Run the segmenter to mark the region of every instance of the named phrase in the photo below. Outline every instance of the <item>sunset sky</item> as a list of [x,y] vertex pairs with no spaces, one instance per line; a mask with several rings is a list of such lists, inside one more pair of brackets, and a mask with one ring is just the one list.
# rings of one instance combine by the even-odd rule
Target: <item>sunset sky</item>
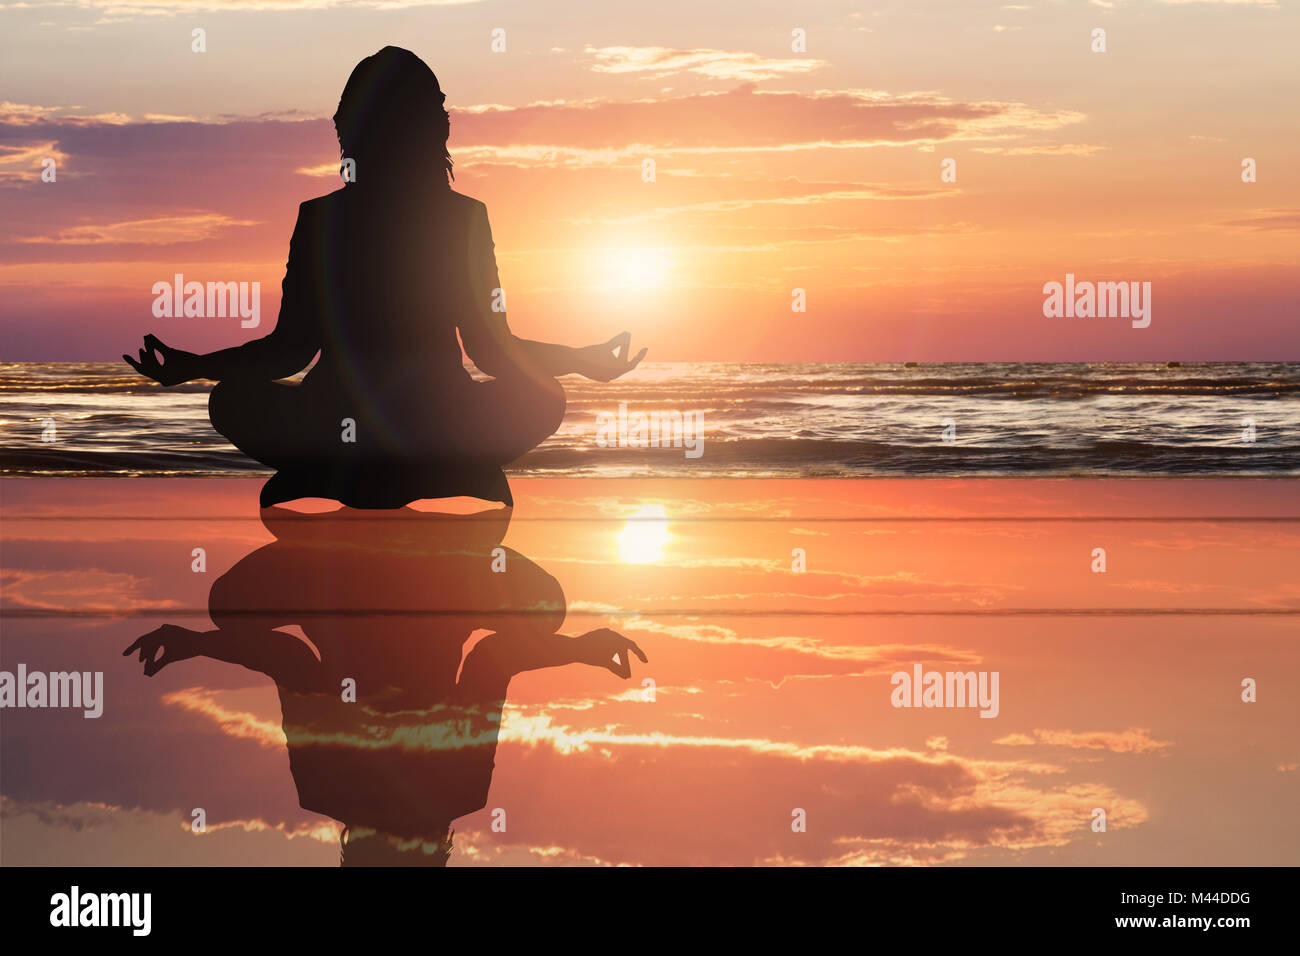
[[[298,203],[337,188],[337,145],[329,118],[355,62],[389,43],[414,50],[436,71],[451,109],[455,189],[487,202],[514,331],[529,337],[583,345],[627,328],[657,361],[1296,360],[1300,208],[1296,7],[1274,2],[1081,2],[749,3],[415,2],[75,0],[59,3],[0,3],[0,314],[3,360],[113,360],[150,330],[177,346],[206,350],[270,331]],[[260,281],[264,327],[254,334],[231,319],[153,319],[151,285],[178,272],[195,281]],[[1080,279],[1152,282],[1153,324],[1134,330],[1125,319],[1044,319],[1042,286],[1069,273]],[[808,314],[790,312],[793,288],[807,290]],[[43,158],[57,160],[57,182],[39,181]],[[1244,157],[1256,159],[1258,182],[1241,182]],[[1106,29],[1107,53],[1090,52],[1095,27]],[[206,53],[190,52],[193,28],[206,30]],[[940,181],[943,159],[956,159],[957,182]],[[490,52],[492,29],[505,29],[506,51]],[[806,30],[806,53],[791,50],[793,30]],[[641,181],[645,158],[656,162],[655,182]]]

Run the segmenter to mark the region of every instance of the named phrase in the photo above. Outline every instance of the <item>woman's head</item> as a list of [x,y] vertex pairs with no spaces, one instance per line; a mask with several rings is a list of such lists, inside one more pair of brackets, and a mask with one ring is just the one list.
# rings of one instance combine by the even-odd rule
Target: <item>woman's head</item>
[[358,181],[418,175],[433,166],[439,179],[451,179],[452,162],[446,147],[449,136],[449,114],[443,107],[445,97],[433,72],[418,56],[404,49],[388,46],[361,61],[350,75],[333,118],[343,158],[356,161]]

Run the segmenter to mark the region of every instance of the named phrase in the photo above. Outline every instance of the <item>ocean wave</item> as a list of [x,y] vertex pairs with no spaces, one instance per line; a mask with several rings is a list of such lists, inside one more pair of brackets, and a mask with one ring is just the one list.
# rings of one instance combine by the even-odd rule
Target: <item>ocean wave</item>
[[[1119,380],[1094,382],[1052,381],[995,382],[966,379],[900,382],[869,379],[857,379],[840,382],[812,383],[793,381],[769,381],[741,387],[687,382],[674,386],[627,385],[620,391],[609,390],[608,394],[626,402],[671,403],[698,396],[707,387],[708,399],[719,402],[752,400],[757,396],[796,398],[805,395],[954,396],[969,395],[1044,398],[1062,398],[1132,394],[1173,395],[1300,395],[1300,381],[1274,382],[1251,380]],[[59,382],[46,382],[0,377],[0,393],[41,393],[52,397],[80,393],[115,394],[158,394],[163,387],[145,382],[107,379],[88,379]],[[188,383],[166,389],[168,394],[202,394],[211,390],[211,383]],[[592,389],[568,383],[576,400],[597,401]]]
[[[680,400],[681,396],[707,394],[711,400],[751,399],[756,396],[849,395],[1006,395],[1016,397],[1063,397],[1114,394],[1203,395],[1300,395],[1300,363],[1203,363],[1175,369],[1073,365],[1063,367],[1009,364],[906,367],[861,365],[775,366],[679,364],[658,366],[656,378],[603,384],[568,378],[565,383],[575,401],[603,399],[611,395],[617,400],[651,402]],[[162,388],[115,363],[11,363],[0,366],[0,392],[97,393],[156,393]],[[211,383],[199,382],[173,387],[170,392],[201,393],[210,390]]]
[[[1040,476],[1085,474],[1096,476],[1146,474],[1300,474],[1300,446],[1282,446],[1261,450],[1250,446],[1178,445],[1129,441],[1087,441],[1071,447],[1028,446],[1021,444],[894,444],[877,441],[782,438],[712,439],[705,437],[700,458],[687,458],[684,448],[601,448],[588,445],[542,445],[506,470],[515,475],[638,475],[646,477],[745,476],[867,477],[889,475],[1007,475]],[[212,448],[181,451],[44,451],[34,448],[6,448],[0,455],[0,473],[8,475],[200,475],[223,476],[270,474],[268,470],[230,447],[214,443]]]
[[[782,476],[973,475],[1296,474],[1300,466],[1300,365],[1292,363],[1187,364],[1176,369],[1150,364],[1093,366],[1032,363],[967,364],[947,366],[819,365],[651,365],[628,380],[605,384],[565,378],[569,409],[558,433],[511,468],[514,474],[687,476],[691,475]],[[0,392],[6,392],[0,428],[0,474],[232,475],[268,473],[222,440],[207,423],[205,382],[165,390],[112,363],[0,364]],[[596,448],[596,417],[623,404],[631,411],[677,410],[703,413],[704,455],[689,460],[682,449]],[[960,423],[958,442],[941,442],[941,427],[949,419]],[[41,442],[43,423],[52,417],[57,425],[57,442]],[[1258,430],[1257,442],[1242,439],[1246,427]]]

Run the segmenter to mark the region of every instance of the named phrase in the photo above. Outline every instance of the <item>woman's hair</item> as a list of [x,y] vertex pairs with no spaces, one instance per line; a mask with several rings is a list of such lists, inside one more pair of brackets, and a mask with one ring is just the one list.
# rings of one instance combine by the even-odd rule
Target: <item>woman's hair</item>
[[367,168],[383,170],[405,169],[412,170],[427,162],[435,162],[443,168],[448,179],[453,179],[452,162],[447,147],[450,129],[449,114],[443,107],[445,97],[433,72],[419,57],[405,49],[388,46],[359,62],[347,81],[333,119],[343,158],[355,160],[358,167],[358,179],[367,176]]

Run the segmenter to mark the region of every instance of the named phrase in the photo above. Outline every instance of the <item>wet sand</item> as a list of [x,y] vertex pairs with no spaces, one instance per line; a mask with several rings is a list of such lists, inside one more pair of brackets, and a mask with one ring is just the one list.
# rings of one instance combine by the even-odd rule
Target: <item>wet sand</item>
[[[457,819],[453,864],[699,863],[1294,865],[1300,858],[1297,728],[1300,498],[1293,480],[1097,479],[647,480],[537,479],[513,482],[517,503],[500,544],[553,577],[563,591],[564,635],[610,627],[635,640],[650,658],[626,680],[582,663],[521,673],[511,681],[486,807]],[[177,662],[150,679],[121,649],[164,622],[210,630],[209,592],[221,575],[275,539],[256,512],[257,479],[22,479],[3,482],[2,670],[103,672],[104,715],[93,720],[70,708],[3,711],[1,863],[336,865],[339,823],[298,807],[275,685],[265,675],[204,657]],[[396,615],[472,614],[472,599],[417,576],[388,573],[359,589],[364,563],[337,584],[349,613],[380,642]],[[896,707],[892,674],[930,671],[999,674],[996,717],[965,707]],[[436,547],[439,532],[418,531],[392,548]],[[1258,701],[1242,702],[1242,679],[1256,679]],[[205,812],[206,833],[189,828],[195,807]],[[1106,810],[1106,832],[1091,829],[1096,809]],[[307,613],[301,628],[308,639],[319,622]]]

